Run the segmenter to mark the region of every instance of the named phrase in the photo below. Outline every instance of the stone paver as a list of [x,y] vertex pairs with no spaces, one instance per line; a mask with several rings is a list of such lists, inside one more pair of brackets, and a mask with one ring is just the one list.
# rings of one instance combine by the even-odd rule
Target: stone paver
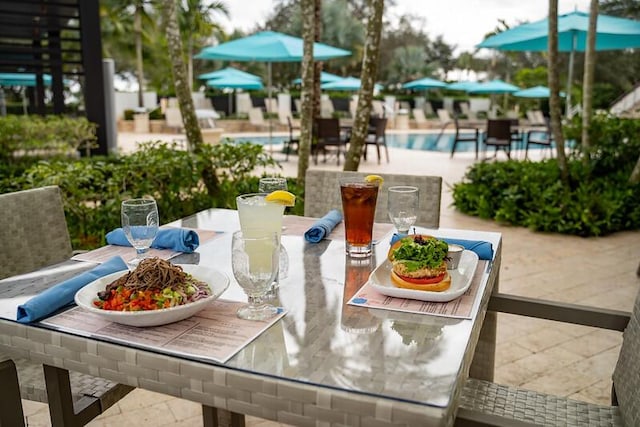
[[[391,162],[378,165],[374,155],[360,165],[360,171],[371,172],[440,175],[444,180],[441,220],[441,227],[496,231],[503,234],[503,255],[500,290],[511,293],[627,311],[631,309],[640,281],[635,274],[640,258],[640,231],[618,233],[601,238],[584,238],[532,232],[524,228],[507,226],[461,214],[452,208],[451,185],[461,180],[467,167],[475,161],[472,153],[458,153],[452,158],[446,153],[390,149]],[[496,371],[495,380],[500,383],[568,396],[595,403],[609,404],[612,372],[621,342],[621,334],[573,325],[565,325],[550,321],[526,319],[501,313],[498,317]],[[202,426],[200,406],[194,403],[137,389],[92,422],[88,426]],[[136,141],[171,140],[182,135],[164,135],[120,134],[118,147],[125,153],[136,149]],[[23,401],[29,427],[50,426],[46,405]],[[269,171],[292,177],[297,175],[297,157],[290,155],[290,161],[282,163],[282,170]],[[282,424],[247,417],[247,425],[257,427],[274,427]],[[333,158],[326,163],[309,167],[338,170]],[[274,151],[277,159],[284,160],[284,156]],[[541,153],[534,151],[533,158]]]

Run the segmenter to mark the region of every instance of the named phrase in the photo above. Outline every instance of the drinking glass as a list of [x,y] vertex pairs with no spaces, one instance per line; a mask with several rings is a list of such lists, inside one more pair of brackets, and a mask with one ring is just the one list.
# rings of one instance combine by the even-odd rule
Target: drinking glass
[[362,181],[360,178],[346,177],[340,179],[340,188],[345,224],[345,242],[346,252],[353,257],[367,257],[371,255],[373,244],[372,233],[378,193],[378,182],[370,182]]
[[286,178],[282,177],[264,177],[259,180],[259,193],[270,193],[277,190],[282,190],[287,191],[288,189],[287,182]]
[[[284,210],[284,206],[276,203],[270,203],[265,200],[266,193],[251,193],[242,195],[236,197],[236,203],[239,216],[241,230],[249,237],[263,236],[265,232],[277,233],[279,243],[282,230],[282,225]],[[279,276],[277,273],[267,297],[271,298],[275,297],[276,289],[279,285]]]
[[251,233],[245,233],[241,231],[234,232],[232,239],[232,268],[235,279],[244,291],[248,298],[248,305],[242,307],[236,312],[239,318],[250,320],[267,320],[279,312],[277,308],[265,302],[265,295],[269,289],[278,271],[279,238],[277,234],[272,232],[260,234],[256,229]]
[[390,219],[400,234],[408,234],[409,228],[416,223],[419,210],[419,188],[412,186],[393,186],[388,189],[388,213]]
[[121,221],[123,230],[129,242],[136,249],[136,258],[130,261],[129,264],[136,267],[145,257],[158,231],[159,223],[159,216],[156,201],[151,198],[137,198],[123,201],[121,207]]

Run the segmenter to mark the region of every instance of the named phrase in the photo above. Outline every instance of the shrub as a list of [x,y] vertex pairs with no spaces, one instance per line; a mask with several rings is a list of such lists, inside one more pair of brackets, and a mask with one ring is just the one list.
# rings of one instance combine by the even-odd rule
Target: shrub
[[567,127],[567,137],[576,140],[576,154],[569,159],[569,185],[566,189],[561,182],[556,158],[540,162],[521,162],[515,161],[475,164],[467,172],[463,181],[453,185],[454,206],[462,212],[501,222],[529,227],[534,230],[563,233],[584,236],[597,236],[617,231],[640,228],[640,185],[629,184],[628,179],[640,152],[640,120],[621,119],[605,116],[596,116],[590,129],[592,142],[591,156],[588,162],[583,162],[579,125],[573,124]]

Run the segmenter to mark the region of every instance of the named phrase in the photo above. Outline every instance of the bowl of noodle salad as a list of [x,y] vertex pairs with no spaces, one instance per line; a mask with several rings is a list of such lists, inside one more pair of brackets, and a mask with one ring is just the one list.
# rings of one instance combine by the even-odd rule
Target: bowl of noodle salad
[[122,271],[105,276],[87,285],[76,293],[75,300],[77,305],[107,320],[126,325],[141,327],[162,325],[186,319],[194,315],[220,296],[228,288],[229,280],[225,273],[206,267],[189,264],[173,264],[159,258],[143,259],[134,271]]

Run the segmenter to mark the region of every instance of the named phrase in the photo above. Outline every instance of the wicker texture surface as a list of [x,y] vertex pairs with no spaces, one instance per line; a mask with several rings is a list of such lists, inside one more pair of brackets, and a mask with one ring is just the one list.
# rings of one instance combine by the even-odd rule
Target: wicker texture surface
[[467,409],[518,421],[528,422],[543,426],[615,426],[622,425],[619,409],[615,407],[596,405],[537,392],[497,384],[481,380],[469,379],[466,384],[461,397],[460,406]]
[[[420,206],[420,212],[415,225],[430,228],[439,228],[442,182],[442,178],[437,176],[427,176],[392,174],[382,174],[384,181],[382,188],[378,192],[375,220],[377,222],[390,223],[387,211],[387,202],[388,196],[387,189],[391,186],[402,185],[415,186],[419,188]],[[336,208],[341,210],[341,204],[339,180],[340,176],[355,176],[363,178],[369,174],[354,172],[341,172],[309,169],[306,174],[305,189],[305,216],[314,217],[321,217],[331,209]]]
[[61,194],[59,188],[54,186],[45,187],[0,195],[0,241],[2,241],[2,262],[0,266],[0,279],[27,272],[68,259],[71,255],[72,249],[64,215]]

